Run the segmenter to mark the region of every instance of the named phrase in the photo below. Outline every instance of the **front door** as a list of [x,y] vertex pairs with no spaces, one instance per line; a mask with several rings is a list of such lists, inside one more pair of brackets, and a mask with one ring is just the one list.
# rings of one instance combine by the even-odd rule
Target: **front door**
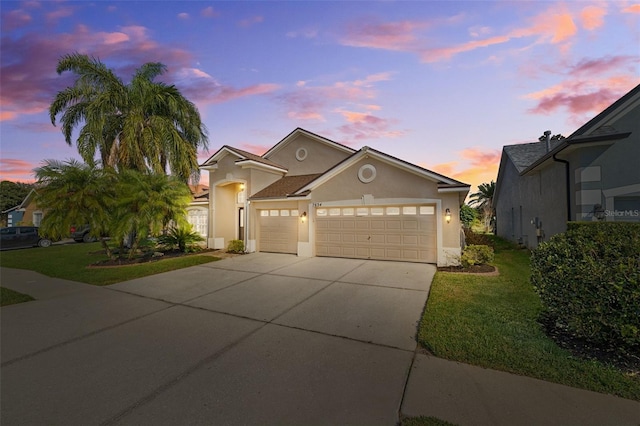
[[244,208],[242,207],[238,209],[238,239],[244,241],[244,229],[245,225],[244,224],[245,220],[244,213]]

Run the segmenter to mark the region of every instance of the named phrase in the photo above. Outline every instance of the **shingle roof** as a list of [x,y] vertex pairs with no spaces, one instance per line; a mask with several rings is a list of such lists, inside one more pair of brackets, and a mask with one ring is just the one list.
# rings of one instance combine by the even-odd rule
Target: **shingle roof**
[[286,170],[286,167],[283,166],[267,159],[257,155],[231,146],[225,145],[225,147],[241,156],[246,158],[246,159],[261,163]]
[[270,198],[284,198],[294,193],[322,175],[322,173],[317,174],[297,175],[284,177],[270,185],[250,197],[250,200]]
[[[519,172],[520,173],[536,161],[547,153],[546,141],[541,142],[527,143],[504,146],[504,150],[507,154]],[[554,149],[560,142],[556,140],[551,140],[551,149]]]

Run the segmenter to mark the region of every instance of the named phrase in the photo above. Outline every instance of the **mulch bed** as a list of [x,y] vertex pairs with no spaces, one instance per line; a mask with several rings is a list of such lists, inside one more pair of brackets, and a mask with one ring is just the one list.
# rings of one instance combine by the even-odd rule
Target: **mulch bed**
[[438,267],[437,270],[444,272],[465,273],[478,274],[482,274],[497,273],[497,269],[491,265],[486,265],[473,265],[467,268],[460,266],[452,266]]
[[640,377],[640,357],[636,354],[622,353],[617,350],[608,350],[598,347],[583,339],[577,338],[566,330],[557,327],[555,321],[543,315],[538,320],[547,336],[553,340],[562,348],[569,351],[576,358],[596,360],[608,365],[612,365],[621,370],[633,376]]
[[[165,259],[187,256],[198,255],[208,255],[221,258],[230,257],[229,254],[221,250],[205,249],[197,252],[187,253],[181,252],[177,250],[157,252],[155,253],[162,253],[162,256],[153,256],[149,255],[143,256],[137,256],[131,259],[126,258],[109,259],[100,261],[87,266],[90,268],[97,268],[129,266],[158,261]],[[104,250],[93,252],[90,254],[105,254]]]

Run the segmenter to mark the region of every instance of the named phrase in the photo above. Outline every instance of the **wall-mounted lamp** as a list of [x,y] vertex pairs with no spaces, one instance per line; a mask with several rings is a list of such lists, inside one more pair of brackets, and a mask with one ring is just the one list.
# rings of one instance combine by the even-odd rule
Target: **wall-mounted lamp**
[[244,191],[245,187],[245,184],[244,183],[240,183],[239,187],[240,191]]
[[595,204],[593,210],[593,214],[595,218],[599,221],[602,221],[605,217],[605,211],[602,205],[600,204]]
[[300,217],[301,218],[301,222],[304,223],[305,223],[307,215],[307,212],[303,212]]
[[445,213],[445,219],[447,223],[450,223],[451,219],[451,212],[449,208],[446,208]]

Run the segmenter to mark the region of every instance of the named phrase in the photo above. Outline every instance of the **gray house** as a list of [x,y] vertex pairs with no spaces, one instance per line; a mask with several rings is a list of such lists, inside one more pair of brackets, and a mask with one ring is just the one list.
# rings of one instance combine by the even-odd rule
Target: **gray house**
[[532,248],[555,234],[565,231],[567,221],[625,221],[640,222],[640,84],[585,124],[567,138],[560,140],[551,140],[551,132],[546,131],[546,141],[505,146],[503,148],[493,203],[496,213],[497,235]]

